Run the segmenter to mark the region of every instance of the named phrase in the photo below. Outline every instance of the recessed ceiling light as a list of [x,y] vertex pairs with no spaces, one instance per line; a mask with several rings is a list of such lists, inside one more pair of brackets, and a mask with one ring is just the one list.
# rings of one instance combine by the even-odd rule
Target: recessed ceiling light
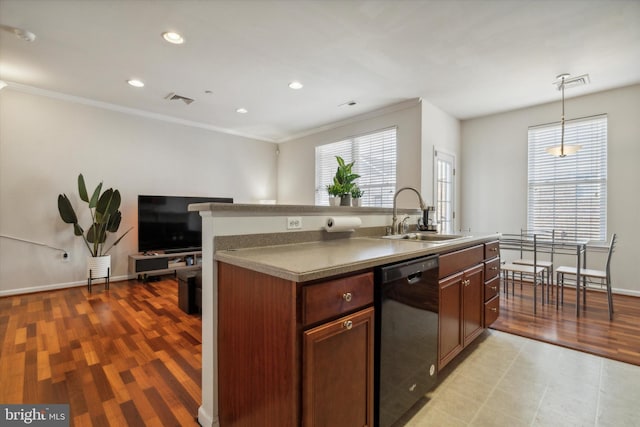
[[131,79],[127,81],[128,84],[134,87],[135,87],[139,88],[144,87],[144,83],[142,81],[135,79]]
[[170,31],[162,33],[162,37],[168,42],[174,44],[183,44],[184,42],[184,38],[178,33]]
[[20,39],[28,42],[32,42],[36,39],[36,35],[33,33],[27,30],[19,28],[13,28],[13,32],[16,37]]
[[240,108],[236,109],[236,112],[241,114],[245,114],[248,113],[248,110],[244,108]]
[[303,84],[298,81],[292,81],[289,85],[290,88],[296,90],[303,88]]

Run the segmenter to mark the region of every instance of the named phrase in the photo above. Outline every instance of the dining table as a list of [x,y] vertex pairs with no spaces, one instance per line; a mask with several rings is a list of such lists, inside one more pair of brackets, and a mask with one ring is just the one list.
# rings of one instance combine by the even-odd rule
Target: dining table
[[[580,317],[580,300],[581,288],[580,283],[586,279],[581,276],[581,270],[586,269],[586,262],[587,246],[591,245],[589,239],[572,236],[556,230],[550,231],[509,233],[501,233],[501,240],[500,238],[501,249],[512,250],[520,250],[521,256],[525,252],[531,252],[544,253],[556,255],[567,255],[576,257],[576,316]],[[559,295],[556,295],[556,305],[559,309],[560,300]],[[586,305],[586,290],[583,299]]]

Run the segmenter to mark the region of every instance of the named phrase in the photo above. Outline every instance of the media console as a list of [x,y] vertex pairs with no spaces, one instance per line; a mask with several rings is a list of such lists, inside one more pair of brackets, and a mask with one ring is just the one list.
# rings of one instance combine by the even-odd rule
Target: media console
[[202,262],[202,251],[186,251],[188,252],[168,253],[139,254],[129,255],[129,273],[137,275],[138,280],[147,281],[148,277],[158,275],[174,273],[183,270],[197,270],[201,268]]

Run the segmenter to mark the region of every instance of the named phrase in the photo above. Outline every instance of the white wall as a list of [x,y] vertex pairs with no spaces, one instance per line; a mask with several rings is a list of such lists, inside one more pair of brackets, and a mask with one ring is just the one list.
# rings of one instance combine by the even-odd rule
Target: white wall
[[[453,117],[426,101],[422,99],[422,161],[421,192],[427,204],[435,206],[435,198],[434,193],[435,189],[434,178],[434,151],[439,150],[455,156],[456,162],[455,167],[456,171],[461,171],[459,166],[460,160],[461,138],[460,121]],[[454,176],[454,210],[458,211],[460,206],[459,173]],[[453,230],[458,230],[457,218],[454,222]]]
[[[299,204],[312,205],[316,202],[314,198],[315,180],[315,147],[321,145],[335,142],[356,135],[397,125],[397,187],[420,185],[421,167],[421,105],[416,101],[405,108],[362,118],[337,127],[283,143],[279,144],[280,152],[278,162],[278,203],[287,204]],[[414,195],[405,194],[399,197],[398,205],[401,207],[414,208],[418,206]]]
[[[49,97],[19,92],[8,87],[0,92],[0,234],[36,241],[67,250],[71,256],[71,262],[63,262],[61,253],[45,248],[0,238],[0,295],[65,286],[85,282],[85,259],[88,252],[81,239],[73,236],[71,227],[60,220],[57,210],[57,195],[66,192],[78,210],[81,206],[77,194],[77,175],[83,172],[90,192],[102,180],[105,186],[119,189],[122,195],[123,230],[137,225],[137,194],[233,197],[236,202],[254,203],[261,199],[276,199],[277,161],[274,144],[109,110]],[[134,229],[122,242],[111,251],[113,275],[120,279],[128,274],[128,254],[137,252],[137,230]]]
[[[532,125],[558,121],[561,107],[559,101],[549,104],[523,109],[462,122],[462,227],[480,231],[519,232],[520,228],[526,228],[527,212],[527,128]],[[607,228],[608,234],[618,233],[619,245],[612,261],[612,273],[615,289],[640,295],[640,283],[637,279],[635,269],[639,259],[637,245],[640,240],[637,213],[640,209],[640,104],[640,85],[566,99],[566,114],[568,119],[604,113],[608,113],[608,215]],[[594,268],[603,260],[597,256],[590,259]]]

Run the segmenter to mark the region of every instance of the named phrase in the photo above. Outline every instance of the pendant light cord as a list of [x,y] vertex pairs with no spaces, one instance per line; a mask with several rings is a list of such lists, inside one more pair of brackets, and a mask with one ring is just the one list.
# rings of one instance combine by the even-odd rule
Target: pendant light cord
[[560,157],[565,157],[564,149],[564,145],[565,123],[565,100],[564,93],[565,87],[564,80],[565,82],[565,78],[563,75],[561,84],[562,96],[562,104],[561,127],[561,148]]

